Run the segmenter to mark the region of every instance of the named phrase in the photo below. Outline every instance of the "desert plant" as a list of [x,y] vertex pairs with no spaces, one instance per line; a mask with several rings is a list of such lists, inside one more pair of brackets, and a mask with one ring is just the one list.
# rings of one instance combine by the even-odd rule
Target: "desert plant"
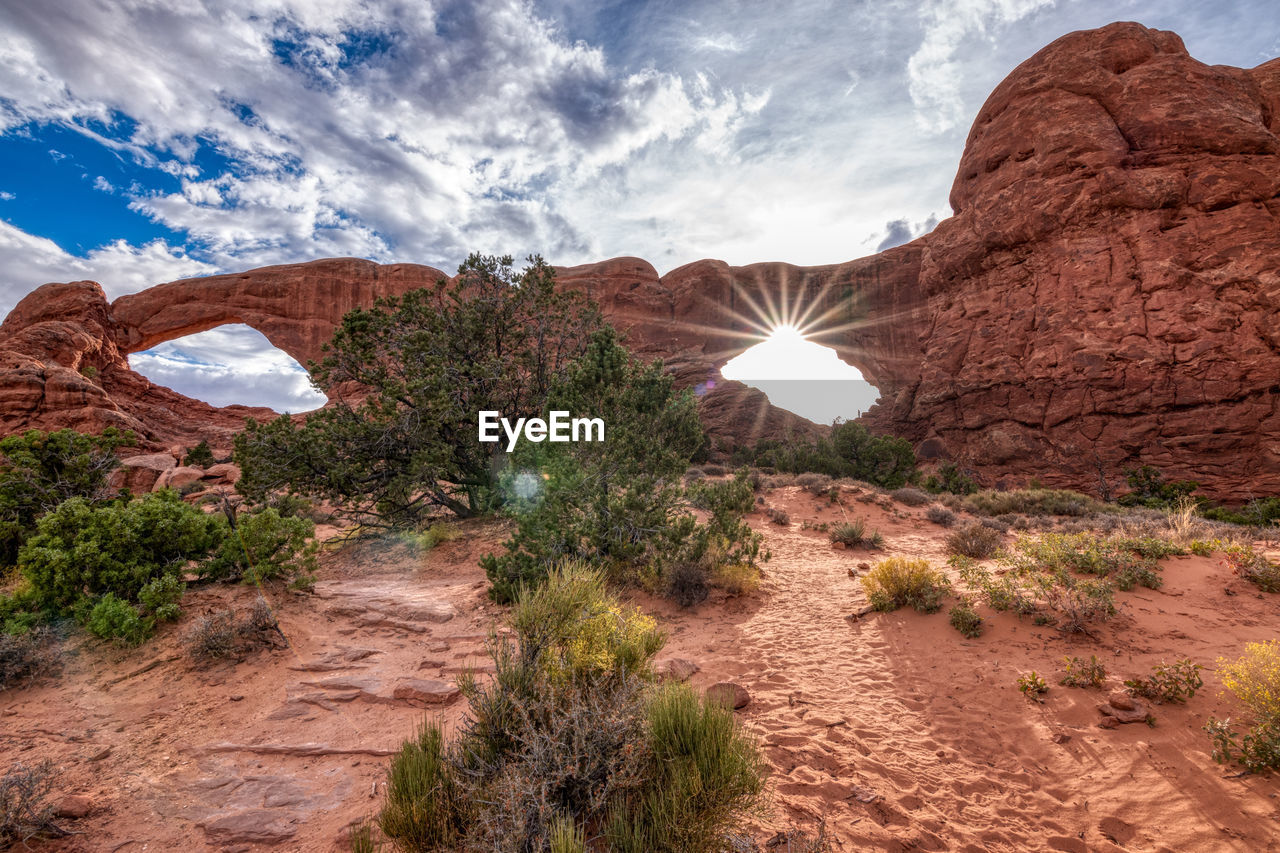
[[1092,655],[1087,663],[1081,658],[1073,656],[1064,657],[1065,668],[1063,677],[1059,680],[1062,685],[1070,687],[1086,687],[1099,688],[1103,686],[1107,677],[1107,672],[1104,665],[1099,661],[1096,655]]
[[749,563],[724,563],[712,568],[709,578],[709,584],[723,590],[731,596],[738,596],[752,593],[758,588],[760,579],[760,572],[759,568]]
[[949,620],[951,625],[967,638],[976,638],[983,633],[983,619],[973,608],[970,599],[965,596],[961,596],[957,604],[952,607],[949,613]]
[[782,472],[851,478],[889,489],[899,488],[914,480],[917,475],[914,452],[909,441],[893,436],[872,434],[862,423],[842,422],[833,425],[830,434],[811,441],[799,438],[784,441],[772,440],[762,441],[751,453],[757,466],[770,467]]
[[264,599],[259,595],[243,617],[238,619],[235,611],[229,608],[209,615],[198,621],[183,639],[189,655],[197,661],[205,663],[244,655],[264,646],[272,645],[277,636],[282,637],[275,615]]
[[971,494],[963,499],[963,508],[976,515],[993,516],[1016,514],[1031,516],[1083,516],[1105,511],[1108,506],[1090,497],[1073,491],[1040,489],[1002,491],[986,490]]
[[957,521],[957,517],[956,513],[941,505],[935,504],[926,511],[926,518],[931,522],[939,525],[943,527],[951,527],[955,525]]
[[1211,717],[1205,727],[1214,745],[1214,759],[1222,763],[1236,762],[1253,772],[1280,769],[1280,641],[1272,640],[1267,642],[1247,644],[1241,657],[1233,661],[1221,657],[1216,664],[1224,685],[1248,711],[1250,728],[1243,736],[1234,730],[1229,719],[1220,721]]
[[957,554],[975,559],[989,558],[999,550],[1002,540],[1001,534],[979,523],[975,523],[953,532],[946,537],[946,546],[950,553]]
[[201,441],[193,447],[184,457],[183,464],[189,466],[194,466],[202,468],[207,468],[217,463],[216,459],[206,439]]
[[0,631],[0,691],[14,687],[57,670],[60,662],[57,634],[48,626],[36,626],[22,632],[12,633]]
[[921,612],[928,613],[936,612],[940,607],[950,585],[945,575],[930,567],[926,560],[900,557],[890,557],[877,562],[868,573],[861,578],[861,584],[873,608],[882,611],[890,611],[902,606],[909,606]]
[[1176,506],[1182,499],[1187,497],[1197,489],[1199,484],[1194,481],[1166,481],[1162,472],[1150,464],[1126,471],[1126,479],[1132,491],[1119,497],[1118,502],[1123,506],[1142,506],[1161,509]]
[[93,505],[116,496],[107,484],[109,475],[119,462],[114,452],[118,447],[130,445],[135,439],[134,433],[108,428],[100,436],[84,435],[68,429],[51,432],[32,430],[0,440],[0,566],[14,566],[21,546],[35,531],[36,521],[71,497],[80,497]]
[[951,462],[944,462],[939,467],[936,473],[928,476],[925,480],[924,485],[927,490],[934,493],[945,493],[957,495],[968,495],[978,491],[978,485],[974,479]]
[[52,761],[47,760],[33,765],[15,764],[0,780],[0,846],[21,845],[26,848],[26,842],[41,836],[59,836],[67,834],[53,823],[53,807],[46,801],[53,788],[54,768]]
[[831,527],[829,533],[829,540],[834,544],[839,544],[849,547],[865,546],[871,548],[881,547],[883,543],[883,537],[878,531],[868,530],[864,521],[855,518],[855,520],[838,523]]
[[1016,682],[1016,686],[1027,698],[1037,702],[1043,702],[1042,695],[1048,692],[1049,687],[1045,680],[1035,671],[1033,670],[1020,676]]
[[1263,591],[1273,593],[1280,592],[1280,564],[1274,563],[1258,552],[1250,545],[1230,545],[1223,548],[1224,565],[1240,577],[1252,583]]
[[890,494],[893,499],[907,506],[916,507],[923,506],[931,502],[931,496],[922,490],[911,487],[903,487],[892,491]]
[[771,507],[765,512],[772,523],[781,526],[789,526],[790,522],[790,516],[786,511],[779,508]]
[[721,851],[732,826],[757,803],[762,787],[758,747],[740,731],[729,708],[705,700],[681,683],[656,687],[651,661],[664,640],[651,619],[624,607],[606,593],[603,576],[577,563],[553,570],[540,587],[523,589],[511,613],[512,636],[495,636],[490,645],[496,671],[485,683],[465,675],[459,682],[471,705],[450,741],[436,724],[427,722],[392,761],[380,824],[383,833],[403,850],[483,849],[580,851],[588,836],[606,842],[612,850]]
[[1160,663],[1153,666],[1152,675],[1145,678],[1140,677],[1123,681],[1129,693],[1161,702],[1171,702],[1184,703],[1196,693],[1203,684],[1200,674],[1202,666],[1184,657],[1172,664]]
[[253,512],[236,514],[216,553],[198,568],[200,576],[207,579],[242,581],[252,585],[279,579],[289,580],[305,587],[309,586],[316,570],[319,545],[314,539],[315,522],[299,517],[282,517],[275,508],[266,508]]

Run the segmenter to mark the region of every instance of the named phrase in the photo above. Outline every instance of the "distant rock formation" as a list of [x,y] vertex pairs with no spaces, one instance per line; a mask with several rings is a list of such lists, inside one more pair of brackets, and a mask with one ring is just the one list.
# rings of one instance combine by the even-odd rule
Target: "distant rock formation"
[[[950,198],[955,215],[912,243],[844,264],[812,267],[767,263],[739,267],[703,260],[660,275],[644,260],[624,258],[559,270],[559,281],[592,294],[641,354],[664,357],[682,385],[698,389],[707,426],[723,448],[817,426],[767,404],[760,392],[719,378],[718,367],[751,344],[757,309],[790,304],[808,312],[816,342],[832,346],[882,391],[881,402],[861,419],[873,428],[905,435],[925,456],[954,459],[992,482],[1041,482],[1094,490],[1101,470],[1114,485],[1125,467],[1146,463],[1201,483],[1225,500],[1280,491],[1280,59],[1249,70],[1203,64],[1189,57],[1178,36],[1127,22],[1063,36],[1021,65],[992,93],[971,130]],[[22,301],[0,327],[0,429],[10,433],[26,427],[132,427],[155,445],[230,434],[254,408],[213,408],[154,385],[128,368],[127,355],[168,340],[228,323],[247,323],[302,363],[315,359],[345,312],[376,298],[434,284],[445,274],[427,266],[332,259],[161,284],[109,304],[94,282],[44,285]]]

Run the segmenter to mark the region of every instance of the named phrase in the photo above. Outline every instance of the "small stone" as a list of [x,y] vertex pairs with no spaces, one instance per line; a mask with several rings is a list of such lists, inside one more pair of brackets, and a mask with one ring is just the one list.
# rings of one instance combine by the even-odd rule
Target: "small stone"
[[110,756],[112,750],[109,746],[103,748],[90,756],[87,760],[90,762],[95,762],[103,760]]
[[706,698],[736,710],[744,708],[751,703],[751,697],[748,691],[740,685],[732,682],[720,682],[709,687],[706,691]]
[[79,819],[87,816],[93,811],[93,803],[87,796],[79,795],[70,795],[62,798],[54,807],[54,816],[67,819]]
[[686,681],[696,673],[700,671],[699,665],[692,661],[680,658],[670,658],[658,662],[655,667],[660,679],[667,680]]
[[871,570],[871,565],[866,562],[859,562],[857,565],[857,569],[864,572]]
[[229,700],[232,702],[237,702],[242,701],[245,697],[241,694],[230,695]]
[[1062,744],[1068,742],[1072,739],[1071,735],[1064,732],[1055,732],[1051,738],[1052,742],[1056,744]]
[[1103,717],[1097,725],[1099,728],[1108,729],[1115,729],[1120,725],[1120,721],[1113,716],[1108,715]]
[[1129,711],[1137,710],[1133,697],[1126,693],[1119,691],[1114,691],[1109,695],[1108,700],[1109,704],[1120,710]]

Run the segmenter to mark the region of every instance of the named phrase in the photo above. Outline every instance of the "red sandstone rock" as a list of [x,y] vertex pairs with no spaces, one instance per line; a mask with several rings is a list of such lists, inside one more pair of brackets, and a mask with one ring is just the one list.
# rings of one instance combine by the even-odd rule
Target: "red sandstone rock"
[[152,491],[159,491],[165,488],[179,489],[186,485],[200,481],[205,475],[204,470],[198,467],[186,466],[180,466],[162,472],[152,487]]
[[[1047,485],[1096,489],[1099,467],[1114,488],[1126,467],[1152,463],[1173,477],[1197,479],[1216,498],[1280,493],[1280,321],[1280,58],[1250,70],[1206,65],[1190,58],[1177,35],[1123,22],[1062,37],[1023,63],[991,94],[972,127],[950,197],[955,215],[910,244],[843,264],[807,268],[769,262],[736,268],[708,259],[659,275],[645,260],[622,258],[559,270],[560,285],[588,291],[639,354],[663,358],[681,386],[700,389],[703,418],[721,450],[789,433],[814,433],[819,427],[768,405],[759,392],[719,379],[718,366],[753,343],[768,306],[797,306],[818,343],[832,346],[882,391],[881,401],[862,418],[871,428],[907,436],[929,458],[951,458],[979,471],[986,483],[1020,484],[1035,476]],[[225,447],[246,416],[269,417],[267,409],[213,408],[154,385],[129,370],[126,354],[225,323],[247,323],[304,364],[315,358],[345,312],[379,297],[435,284],[444,274],[426,266],[334,259],[166,283],[108,304],[94,282],[46,285],[24,299],[0,327],[0,432],[68,426],[90,431],[113,425],[135,429],[151,448],[206,439]]]

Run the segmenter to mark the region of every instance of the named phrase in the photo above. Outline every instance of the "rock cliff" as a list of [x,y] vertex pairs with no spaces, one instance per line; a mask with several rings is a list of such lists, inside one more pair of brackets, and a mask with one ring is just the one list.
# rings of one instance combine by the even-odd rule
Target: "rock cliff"
[[[834,348],[883,392],[864,422],[909,437],[924,456],[953,458],[993,482],[1041,482],[1095,490],[1100,470],[1114,484],[1127,466],[1145,463],[1203,482],[1211,493],[1231,500],[1280,491],[1280,59],[1249,69],[1205,65],[1189,57],[1178,36],[1128,22],[1063,36],[1014,70],[982,107],[969,135],[950,198],[954,215],[913,243],[844,264],[808,268],[769,262],[741,267],[703,260],[660,275],[643,259],[625,258],[558,270],[561,283],[590,292],[641,354],[664,357],[683,385],[700,389],[704,416],[724,447],[814,426],[767,403],[758,392],[718,378],[718,367],[753,342],[750,321],[763,306],[790,306],[806,314],[812,338]],[[0,327],[0,428],[129,426],[159,444],[230,433],[254,409],[215,409],[154,385],[128,369],[127,354],[224,323],[247,323],[303,363],[315,358],[345,311],[378,297],[433,284],[445,274],[426,266],[334,259],[168,283],[108,303],[94,282],[44,285],[22,301]]]

